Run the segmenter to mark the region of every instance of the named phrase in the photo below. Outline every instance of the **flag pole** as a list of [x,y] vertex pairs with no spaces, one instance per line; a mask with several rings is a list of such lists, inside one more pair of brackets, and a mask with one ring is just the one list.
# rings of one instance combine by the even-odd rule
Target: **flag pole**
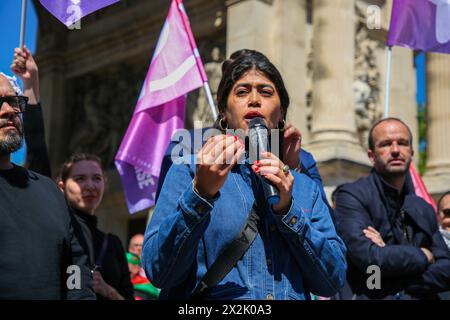
[[22,0],[21,22],[20,35],[20,47],[21,49],[24,47],[25,37],[26,17],[27,11],[27,0]]
[[208,82],[204,82],[204,87],[208,101],[209,105],[210,105],[213,116],[214,121],[217,119],[218,115],[218,114],[215,107],[214,101]]
[[178,9],[181,11],[181,15],[184,27],[188,34],[189,40],[190,45],[196,56],[196,60],[198,69],[202,76],[204,83],[204,88],[206,93],[207,99],[211,109],[215,121],[218,116],[212,95],[209,85],[206,73],[203,67],[203,63],[196,45],[194,37],[192,33],[185,9],[183,4],[183,0],[172,0],[176,1]]
[[390,88],[391,72],[392,52],[392,47],[388,45],[387,50],[387,58],[386,75],[385,96],[384,118],[387,118],[389,116],[390,106]]

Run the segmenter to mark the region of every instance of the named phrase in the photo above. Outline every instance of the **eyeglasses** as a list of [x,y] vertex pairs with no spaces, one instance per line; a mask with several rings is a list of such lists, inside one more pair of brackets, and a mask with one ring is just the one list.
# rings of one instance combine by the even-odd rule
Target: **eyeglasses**
[[0,111],[3,107],[3,103],[5,102],[9,104],[12,108],[15,113],[23,113],[25,110],[27,105],[28,99],[28,97],[22,96],[6,96],[4,97],[0,97]]
[[447,216],[447,215],[450,216],[450,208],[448,209],[443,209],[442,212],[443,214]]

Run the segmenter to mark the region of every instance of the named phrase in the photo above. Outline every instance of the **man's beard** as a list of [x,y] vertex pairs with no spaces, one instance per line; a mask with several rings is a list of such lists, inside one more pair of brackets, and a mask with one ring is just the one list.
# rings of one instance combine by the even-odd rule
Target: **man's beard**
[[[10,154],[16,151],[22,146],[23,140],[23,132],[22,127],[20,122],[16,121],[14,121],[16,129],[17,130],[10,130],[6,133],[4,137],[0,138],[0,155],[3,155]],[[1,119],[0,122],[2,122],[3,119]],[[4,126],[0,126],[0,128],[2,127]]]

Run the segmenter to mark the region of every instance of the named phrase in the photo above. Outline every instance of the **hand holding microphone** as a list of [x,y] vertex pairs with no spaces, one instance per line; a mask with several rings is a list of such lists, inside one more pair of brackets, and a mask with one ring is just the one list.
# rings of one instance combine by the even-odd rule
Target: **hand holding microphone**
[[262,118],[257,117],[251,120],[249,126],[249,133],[250,143],[256,151],[258,160],[253,163],[252,170],[261,177],[266,200],[273,206],[273,210],[278,214],[283,214],[287,213],[290,207],[292,199],[292,193],[294,177],[290,172],[288,167],[276,156],[269,151],[268,134],[268,130]]

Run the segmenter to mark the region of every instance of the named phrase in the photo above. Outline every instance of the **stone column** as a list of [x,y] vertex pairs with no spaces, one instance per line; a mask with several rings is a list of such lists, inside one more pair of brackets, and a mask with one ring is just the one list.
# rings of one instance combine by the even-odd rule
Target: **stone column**
[[443,54],[438,54],[432,53],[427,55],[427,96],[428,102],[426,107],[427,117],[427,166],[424,181],[430,194],[436,196],[446,191],[450,190],[450,147],[449,143],[450,131],[450,89],[449,85],[450,81],[450,56]]
[[306,28],[306,0],[245,0],[241,1],[228,1],[227,26],[227,57],[236,50],[246,48],[260,51],[266,55],[280,71],[290,96],[291,100],[288,113],[287,121],[293,123],[303,134],[303,140],[307,139],[305,98],[306,58],[305,54]]
[[269,37],[271,30],[272,1],[254,0],[228,0],[227,5],[227,59],[231,53],[237,50],[245,48],[257,50],[269,55],[271,47]]
[[308,132],[306,126],[306,43],[306,30],[307,26],[306,15],[306,0],[278,0],[274,2],[273,30],[271,44],[272,49],[271,58],[281,73],[290,96],[291,102],[288,110],[287,121],[291,123],[299,129],[302,133],[303,141],[309,141]]
[[[362,165],[367,168],[369,164],[367,157],[357,139],[356,130],[353,92],[355,43],[355,18],[354,1],[344,0],[329,1],[325,0],[314,0],[313,5],[313,103],[312,134],[312,140],[308,147],[318,162],[326,163],[343,161]],[[327,183],[333,184],[354,178],[349,176],[344,178],[336,177]],[[322,175],[332,174],[337,168],[333,165],[329,171],[325,169]],[[355,178],[363,173],[354,170]]]

